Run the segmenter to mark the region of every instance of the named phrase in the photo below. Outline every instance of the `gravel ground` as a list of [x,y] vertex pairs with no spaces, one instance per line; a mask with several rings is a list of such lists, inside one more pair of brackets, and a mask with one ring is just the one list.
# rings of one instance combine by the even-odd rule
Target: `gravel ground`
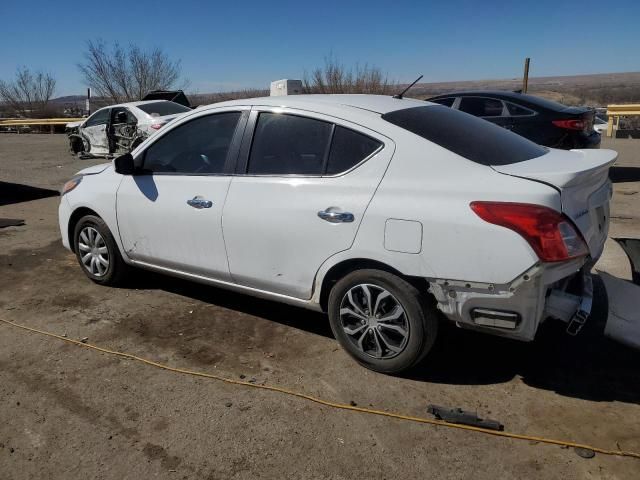
[[[640,451],[640,354],[601,338],[606,306],[599,281],[594,319],[578,338],[564,335],[559,324],[545,323],[537,340],[529,345],[448,328],[425,366],[403,379],[376,374],[357,366],[338,346],[323,315],[148,273],[137,275],[134,289],[101,288],[85,278],[72,255],[61,247],[58,230],[56,189],[79,168],[99,161],[78,161],[69,155],[63,135],[0,135],[0,218],[23,218],[27,225],[0,229],[0,317],[116,350],[137,354],[169,365],[285,387],[334,401],[425,417],[427,403],[462,407],[502,421],[508,431],[588,443],[606,448]],[[639,478],[640,460],[603,456],[585,460],[569,449],[330,409],[297,398],[164,371],[0,324],[0,479],[88,479],[158,478],[179,479],[280,478],[505,478],[622,479]],[[621,152],[616,169],[611,235],[640,237],[640,150],[638,141],[613,140],[602,145]],[[610,242],[597,268],[630,279],[628,261],[614,242]]]

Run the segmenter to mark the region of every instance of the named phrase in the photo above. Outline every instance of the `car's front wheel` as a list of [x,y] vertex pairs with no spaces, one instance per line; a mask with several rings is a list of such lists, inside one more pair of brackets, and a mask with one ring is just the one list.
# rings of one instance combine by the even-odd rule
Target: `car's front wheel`
[[116,285],[122,282],[128,267],[124,262],[114,238],[108,227],[100,217],[93,215],[86,215],[79,220],[74,229],[74,242],[76,257],[85,274],[94,282],[104,285]]
[[421,361],[433,346],[438,330],[438,313],[421,291],[401,277],[385,271],[368,269],[352,272],[337,282],[330,292],[328,306],[330,322],[334,335],[349,354],[366,367],[376,371],[387,373],[398,373],[411,368]]

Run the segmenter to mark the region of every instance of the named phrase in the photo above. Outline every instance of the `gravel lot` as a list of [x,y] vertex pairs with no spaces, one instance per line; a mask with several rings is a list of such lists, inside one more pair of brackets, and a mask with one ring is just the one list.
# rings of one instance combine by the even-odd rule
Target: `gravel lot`
[[[640,451],[640,354],[601,338],[607,306],[599,281],[595,316],[579,337],[565,336],[559,324],[547,323],[535,343],[525,344],[447,328],[429,362],[409,377],[397,378],[372,373],[355,364],[338,346],[323,315],[144,272],[136,277],[137,288],[119,289],[95,286],[84,276],[72,255],[61,247],[58,229],[56,189],[77,170],[98,161],[78,161],[69,155],[64,135],[0,135],[0,218],[21,218],[27,225],[0,229],[0,317],[116,350],[137,354],[169,365],[290,388],[334,401],[425,417],[428,403],[466,408],[504,423],[508,431],[593,444],[605,448]],[[276,478],[513,478],[614,479],[639,478],[640,460],[597,455],[591,459],[580,458],[573,450],[337,410],[282,395],[164,371],[0,324],[0,479],[89,479],[158,478],[183,479]],[[640,236],[640,141],[606,139],[603,147],[620,151],[620,159],[612,174],[615,182],[611,236]],[[618,246],[611,240],[597,268],[630,279],[629,264]]]

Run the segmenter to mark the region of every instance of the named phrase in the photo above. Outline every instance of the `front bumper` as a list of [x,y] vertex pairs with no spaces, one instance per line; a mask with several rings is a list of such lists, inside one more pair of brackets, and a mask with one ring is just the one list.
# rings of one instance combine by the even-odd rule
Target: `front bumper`
[[71,207],[65,195],[62,195],[58,210],[58,214],[59,226],[63,245],[67,250],[72,250],[70,243],[68,228],[71,215]]
[[474,282],[464,282],[441,279],[428,279],[430,283],[429,289],[438,302],[438,307],[446,316],[460,327],[524,341],[530,341],[534,339],[539,326],[547,317],[555,317],[568,323],[567,331],[572,334],[578,334],[591,312],[593,293],[590,271],[594,262],[583,258],[559,264],[549,263],[538,263],[509,283],[499,285]]

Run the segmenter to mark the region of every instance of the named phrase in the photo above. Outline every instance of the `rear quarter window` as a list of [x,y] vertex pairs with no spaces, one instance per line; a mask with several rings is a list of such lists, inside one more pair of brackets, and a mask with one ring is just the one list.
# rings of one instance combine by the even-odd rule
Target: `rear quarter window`
[[352,168],[368,157],[382,146],[380,142],[372,138],[344,127],[336,125],[329,156],[326,175],[334,175],[342,173]]
[[443,106],[436,105],[415,107],[393,111],[382,115],[383,119],[476,163],[489,166],[494,165],[505,165],[522,162],[544,155],[547,151],[542,147],[514,133],[500,127],[488,121]]

